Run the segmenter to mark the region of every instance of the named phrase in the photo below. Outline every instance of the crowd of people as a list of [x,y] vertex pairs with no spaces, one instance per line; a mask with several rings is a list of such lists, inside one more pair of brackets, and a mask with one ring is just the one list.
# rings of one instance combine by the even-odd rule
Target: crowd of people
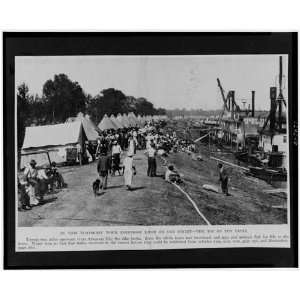
[[[183,151],[190,153],[195,152],[195,144],[188,140],[178,138],[175,131],[169,132],[164,131],[164,122],[147,122],[146,126],[139,128],[136,127],[119,130],[110,130],[102,132],[97,142],[97,146],[94,151],[95,159],[98,159],[97,167],[97,171],[99,175],[99,183],[93,182],[93,188],[97,185],[99,188],[105,190],[107,187],[108,175],[115,176],[117,173],[124,176],[124,184],[128,190],[132,190],[132,179],[136,172],[135,166],[133,164],[133,158],[137,150],[143,150],[148,161],[147,176],[152,177],[157,176],[157,162],[156,160],[158,155],[165,157],[170,153],[174,152]],[[179,173],[175,173],[174,166],[170,166],[165,177],[166,181],[170,182],[174,182],[174,177],[177,183],[182,182]],[[125,158],[121,164],[121,158],[122,152]]]
[[[178,137],[175,131],[168,131],[164,129],[164,123],[160,121],[156,122],[149,122],[142,128],[135,127],[117,130],[109,130],[105,131],[100,134],[96,144],[89,142],[86,145],[86,156],[90,156],[93,161],[97,159],[97,172],[99,177],[93,184],[93,188],[96,195],[98,191],[107,189],[108,183],[108,176],[114,176],[118,175],[124,177],[124,186],[129,190],[133,190],[132,185],[133,176],[137,173],[134,164],[134,156],[137,150],[142,150],[147,158],[148,162],[148,166],[146,172],[147,176],[152,177],[157,176],[157,156],[167,157],[171,153],[175,153],[179,151],[194,154],[196,150],[195,144],[190,140]],[[62,188],[66,186],[63,177],[58,171],[55,162],[52,162],[49,168],[37,170],[36,163],[33,159],[18,180],[19,195],[21,204],[21,209],[28,210],[33,206],[39,204],[47,190],[53,190],[54,184],[56,188]],[[183,181],[180,175],[173,165],[168,165],[164,177],[167,182],[180,184]],[[221,186],[223,193],[228,195],[228,176],[223,166],[219,165]]]

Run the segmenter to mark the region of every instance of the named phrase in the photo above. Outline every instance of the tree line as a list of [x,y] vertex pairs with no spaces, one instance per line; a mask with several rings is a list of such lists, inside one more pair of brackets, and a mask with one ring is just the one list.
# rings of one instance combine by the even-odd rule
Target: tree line
[[52,79],[47,80],[43,86],[42,92],[42,96],[34,95],[30,94],[28,86],[24,82],[17,87],[17,109],[18,141],[18,148],[22,147],[25,131],[25,127],[33,125],[42,125],[55,124],[64,122],[70,117],[75,117],[79,111],[90,115],[91,118],[97,125],[106,113],[107,115],[132,112],[142,115],[161,115],[166,114],[165,109],[160,108],[156,109],[153,104],[145,98],[137,98],[125,95],[122,91],[112,88],[108,88],[101,91],[95,97],[85,93],[78,82],[70,80],[66,74],[58,74]]

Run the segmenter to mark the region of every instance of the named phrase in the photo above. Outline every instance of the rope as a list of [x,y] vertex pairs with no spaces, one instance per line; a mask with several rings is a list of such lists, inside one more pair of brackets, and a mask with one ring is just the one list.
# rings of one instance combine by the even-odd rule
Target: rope
[[[171,182],[172,186],[173,185],[183,193],[191,203],[200,217],[204,220],[207,225],[211,225],[211,224],[204,215],[199,209],[196,204],[192,199],[188,193],[183,190],[180,186],[175,183]],[[167,162],[167,160],[163,157],[160,158],[164,161],[165,165]],[[165,168],[167,168],[166,165]]]
[[189,194],[184,191],[181,187],[174,183],[171,183],[175,186],[183,193],[192,204],[196,211],[199,215],[204,220],[207,225],[211,225],[210,223],[199,209],[195,203],[189,195]]

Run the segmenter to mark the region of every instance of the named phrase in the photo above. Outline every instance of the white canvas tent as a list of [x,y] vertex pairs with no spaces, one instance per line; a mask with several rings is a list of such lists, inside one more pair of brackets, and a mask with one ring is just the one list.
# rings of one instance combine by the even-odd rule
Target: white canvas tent
[[43,166],[49,164],[47,153],[48,150],[49,154],[50,160],[59,163],[66,162],[67,156],[66,149],[70,147],[76,147],[77,143],[83,146],[87,138],[81,122],[70,122],[61,124],[40,126],[30,127],[26,127],[24,140],[21,152],[21,156],[20,169],[24,168],[29,163],[31,159],[35,159],[37,163],[37,166]]
[[164,120],[168,119],[167,115],[160,115],[159,118],[160,116],[160,120]]
[[111,114],[110,119],[118,129],[122,129],[124,127],[114,115],[112,115]]
[[123,124],[126,124],[126,127],[131,127],[132,126],[128,118],[128,116],[124,113],[122,116]]
[[131,126],[134,126],[138,125],[138,122],[136,117],[134,113],[132,112],[131,111],[128,115],[129,123],[130,121]]
[[97,140],[99,136],[97,127],[96,126],[91,120],[89,115],[85,115],[85,117],[81,112],[74,118],[70,118],[65,122],[81,122],[82,124],[88,140],[91,141],[95,141]]
[[137,122],[139,126],[143,126],[144,124],[143,120],[142,119],[141,115],[138,115],[137,118]]
[[146,121],[145,116],[141,116],[140,122],[141,120],[142,125],[145,125]]
[[117,127],[111,120],[107,115],[106,113],[98,125],[98,128],[103,131],[105,130],[114,129],[118,129]]
[[121,125],[122,123],[123,128],[127,128],[128,126],[129,125],[125,123],[127,122],[124,122],[122,115],[119,113],[116,118]]

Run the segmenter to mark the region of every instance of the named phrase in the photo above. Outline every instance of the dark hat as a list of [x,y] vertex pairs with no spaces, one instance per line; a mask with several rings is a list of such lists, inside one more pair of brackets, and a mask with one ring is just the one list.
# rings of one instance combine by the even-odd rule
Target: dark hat
[[36,165],[37,164],[35,160],[33,158],[30,162],[30,165]]

